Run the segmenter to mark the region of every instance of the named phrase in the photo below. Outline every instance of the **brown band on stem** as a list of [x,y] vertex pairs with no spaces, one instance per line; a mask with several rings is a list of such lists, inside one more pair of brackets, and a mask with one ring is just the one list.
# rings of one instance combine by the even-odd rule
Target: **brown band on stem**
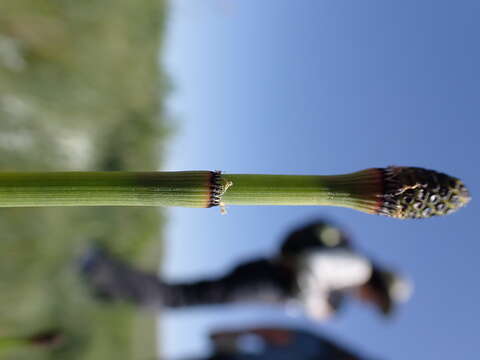
[[342,194],[343,198],[337,197],[337,199],[342,199],[347,206],[371,214],[379,214],[383,203],[382,195],[384,191],[384,170],[379,168],[371,168],[349,174],[333,176],[332,185],[329,185],[333,192],[336,191]]
[[209,186],[209,193],[207,207],[208,208],[221,205],[221,197],[224,191],[224,187],[222,184],[221,171],[215,171],[210,173]]

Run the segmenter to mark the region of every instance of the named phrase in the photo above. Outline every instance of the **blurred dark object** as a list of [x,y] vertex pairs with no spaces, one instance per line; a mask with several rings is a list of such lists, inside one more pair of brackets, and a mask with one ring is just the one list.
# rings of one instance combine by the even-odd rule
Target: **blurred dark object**
[[408,292],[408,285],[400,276],[377,265],[354,250],[345,236],[339,229],[320,220],[294,230],[285,240],[278,257],[256,259],[240,264],[225,276],[186,283],[167,283],[157,275],[139,271],[111,255],[105,249],[94,248],[84,256],[81,270],[97,294],[104,299],[122,299],[143,306],[158,308],[166,307],[171,308],[201,305],[241,302],[255,302],[283,304],[293,300],[302,305],[308,314],[318,320],[324,320],[338,311],[344,302],[345,297],[351,296],[375,305],[385,315],[390,314],[398,301],[403,300],[398,295],[399,289],[402,285],[404,292]]
[[14,351],[18,349],[27,349],[48,351],[51,350],[53,351],[64,344],[67,338],[65,332],[60,329],[48,329],[39,331],[28,336],[4,336],[0,337],[0,358],[4,359],[3,355],[5,352]]
[[293,359],[300,360],[366,360],[370,358],[360,355],[355,351],[349,349],[321,335],[302,330],[273,327],[256,327],[238,330],[229,330],[217,331],[211,334],[211,338],[213,346],[213,351],[212,355],[204,360],[289,360]]
[[47,347],[59,345],[64,340],[65,334],[61,330],[57,329],[50,329],[32,335],[26,339],[29,344],[37,346],[49,346]]

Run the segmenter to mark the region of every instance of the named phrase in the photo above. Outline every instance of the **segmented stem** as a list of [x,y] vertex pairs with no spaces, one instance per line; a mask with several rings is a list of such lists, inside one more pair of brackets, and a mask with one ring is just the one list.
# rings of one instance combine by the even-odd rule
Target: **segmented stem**
[[209,171],[189,171],[187,172],[63,172],[29,173],[0,173],[0,207],[74,206],[173,206],[196,207],[208,207],[216,205],[211,196],[216,190],[212,184],[216,173]]
[[296,175],[260,175],[226,174],[221,177],[231,184],[222,197],[223,203],[227,205],[288,205],[339,206],[357,209],[370,213],[378,211],[381,199],[371,196],[372,192],[376,194],[381,191],[381,173],[374,169],[370,169],[346,175],[322,176]]
[[346,207],[373,214],[380,214],[398,218],[421,218],[451,213],[466,204],[470,199],[468,191],[460,180],[435,171],[411,167],[389,167],[368,169],[349,174],[328,176],[292,175],[223,174],[217,171],[151,172],[74,172],[0,173],[0,207],[43,206],[162,206],[207,207],[229,205],[320,205]]

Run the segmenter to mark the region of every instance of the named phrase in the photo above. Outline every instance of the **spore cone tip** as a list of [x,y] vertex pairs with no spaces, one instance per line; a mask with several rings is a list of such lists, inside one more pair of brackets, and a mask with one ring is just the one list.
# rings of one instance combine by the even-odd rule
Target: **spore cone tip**
[[450,214],[466,204],[471,200],[470,195],[467,189],[461,180],[445,174],[431,170],[415,167],[401,167],[391,166],[383,169],[383,174],[384,190],[378,210],[379,214],[401,219],[416,218],[426,218],[434,216]]

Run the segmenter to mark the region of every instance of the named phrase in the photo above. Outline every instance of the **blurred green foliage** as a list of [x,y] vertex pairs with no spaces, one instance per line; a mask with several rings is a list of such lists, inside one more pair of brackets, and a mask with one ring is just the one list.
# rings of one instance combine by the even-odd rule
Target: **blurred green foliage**
[[[170,85],[158,65],[158,55],[161,50],[167,4],[161,0],[17,0],[0,2],[0,170],[151,170],[160,167],[162,142],[167,134],[162,101]],[[61,328],[66,335],[61,345],[50,349],[44,349],[26,346],[0,350],[0,359],[151,359],[155,357],[154,320],[150,314],[141,313],[124,304],[104,304],[94,301],[78,274],[75,260],[88,246],[91,241],[102,241],[114,252],[148,269],[157,269],[161,249],[160,232],[163,222],[163,214],[155,208],[72,208],[28,209],[0,209],[0,337],[25,336],[50,328]]]

